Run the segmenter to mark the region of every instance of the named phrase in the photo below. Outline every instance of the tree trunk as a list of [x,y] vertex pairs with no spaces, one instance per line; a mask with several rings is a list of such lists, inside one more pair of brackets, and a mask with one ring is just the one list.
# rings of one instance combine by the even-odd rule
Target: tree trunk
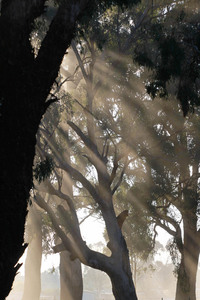
[[177,285],[176,292],[176,300],[196,300],[196,280],[198,264],[199,254],[200,253],[198,232],[196,230],[196,224],[192,224],[192,220],[197,218],[192,218],[192,215],[190,217],[183,219],[184,227],[184,240],[183,251],[180,265],[178,273]]
[[[64,251],[60,253],[60,300],[82,300],[83,290],[83,284],[82,275],[81,264],[79,259],[71,260],[69,251]],[[62,192],[68,195],[73,199],[72,181],[69,175],[64,173],[63,178]],[[63,205],[68,213],[69,214],[66,218],[73,215],[73,213],[65,202]],[[66,151],[65,160],[69,162],[70,162],[70,152]],[[78,225],[77,219],[74,224],[75,227],[79,228],[79,223]],[[69,231],[68,227],[66,227],[66,231]],[[68,136],[68,131],[67,134]]]
[[0,218],[0,300],[4,300],[8,296],[16,274],[20,266],[17,262],[24,252],[26,247],[24,244],[24,229],[27,212],[27,203],[29,196],[29,192],[32,187],[32,169],[35,150],[36,138],[35,138],[41,118],[49,104],[45,103],[47,97],[56,78],[64,55],[71,42],[74,35],[76,21],[80,14],[87,7],[87,0],[81,1],[65,1],[61,3],[56,14],[42,43],[37,58],[34,57],[34,52],[30,43],[30,35],[33,28],[34,20],[43,13],[46,1],[42,0],[32,1],[13,1],[1,0],[0,28],[0,138],[2,145],[0,148],[0,200],[1,198]]
[[28,247],[25,265],[25,274],[24,291],[22,300],[38,300],[40,299],[41,287],[41,271],[42,249],[42,233],[41,228],[42,224],[41,220],[41,216],[34,206],[31,206],[29,210],[28,219],[28,226],[30,226],[31,234],[31,241]]
[[82,300],[83,288],[82,276],[81,267],[80,261],[77,259],[73,261],[70,259],[70,255],[68,251],[64,251],[60,253],[60,300]]
[[115,298],[115,300],[137,300],[137,298],[133,282],[132,277],[131,277],[122,269],[120,270],[117,271],[119,272],[115,272],[115,274],[110,275],[110,277],[112,285],[113,294]]
[[112,268],[114,269],[107,272],[111,280],[113,293],[113,294],[116,300],[137,300],[137,297],[134,284],[133,282],[129,258],[129,254],[125,240],[123,236],[121,234],[121,240],[119,252],[121,254],[116,260],[113,256],[115,264],[114,262],[115,267]]
[[[0,152],[0,156],[1,160],[0,165],[0,183],[1,181],[0,193],[1,204],[0,219],[0,300],[3,300],[10,292],[14,278],[20,266],[17,262],[23,254],[26,247],[24,244],[24,229],[27,210],[27,203],[29,196],[29,191],[32,186],[32,168],[34,156],[35,144],[35,136],[37,129],[27,128],[27,118],[31,111],[22,109],[27,112],[27,116],[25,119],[22,113],[10,106],[10,112],[7,111],[7,121],[3,120],[0,123],[0,138],[3,143]],[[10,101],[12,99],[6,99],[6,101]]]

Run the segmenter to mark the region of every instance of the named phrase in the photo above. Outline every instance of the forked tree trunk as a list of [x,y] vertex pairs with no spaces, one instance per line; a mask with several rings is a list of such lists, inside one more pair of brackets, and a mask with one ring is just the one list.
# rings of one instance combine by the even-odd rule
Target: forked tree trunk
[[176,292],[176,300],[196,300],[196,280],[198,264],[199,255],[200,251],[199,244],[199,234],[196,230],[196,222],[193,223],[192,219],[197,219],[190,217],[183,219],[184,227],[184,246],[180,266],[178,273],[177,285]]

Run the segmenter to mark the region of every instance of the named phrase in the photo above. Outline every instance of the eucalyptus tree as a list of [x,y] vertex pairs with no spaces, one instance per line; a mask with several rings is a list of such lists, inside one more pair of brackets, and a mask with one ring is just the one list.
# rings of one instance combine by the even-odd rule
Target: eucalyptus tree
[[[155,226],[159,226],[168,232],[172,238],[168,248],[175,264],[175,268],[177,276],[177,282],[176,299],[196,299],[195,293],[196,281],[196,277],[200,248],[199,215],[199,162],[199,123],[198,125],[199,112],[185,119],[181,116],[182,112],[179,106],[175,110],[175,104],[171,105],[170,110],[171,114],[169,117],[169,103],[165,104],[160,102],[161,105],[157,112],[149,114],[148,125],[146,123],[147,114],[143,119],[143,125],[146,126],[147,132],[143,136],[139,144],[137,143],[140,162],[143,166],[140,174],[135,174],[134,181],[127,196],[128,200],[135,211],[136,218],[147,218],[149,223]],[[151,100],[147,102],[148,110],[152,105]]]
[[[101,270],[105,272],[109,275],[112,282],[114,296],[118,299],[136,297],[133,285],[129,262],[129,258],[126,244],[121,232],[114,208],[113,197],[122,182],[123,176],[130,162],[133,161],[132,154],[128,157],[130,149],[126,149],[126,145],[121,141],[120,130],[118,125],[122,116],[119,112],[120,107],[117,90],[118,82],[111,82],[110,90],[107,83],[113,75],[116,79],[115,69],[110,68],[110,64],[100,50],[98,43],[99,39],[92,33],[96,28],[95,26],[89,35],[85,30],[80,33],[82,37],[81,43],[73,40],[72,47],[81,73],[82,79],[79,78],[79,84],[71,93],[73,102],[82,109],[82,113],[73,110],[70,118],[63,119],[65,125],[59,129],[63,139],[68,140],[69,145],[74,151],[71,165],[67,159],[64,151],[59,148],[45,129],[42,132],[54,157],[56,168],[61,169],[71,177],[75,182],[79,182],[74,186],[80,190],[85,190],[86,195],[91,197],[94,205],[101,213],[104,219],[109,239],[108,247],[111,249],[111,256],[100,255],[89,249],[82,240],[79,229],[73,227],[73,220],[77,219],[75,210],[72,205],[72,199],[67,199],[72,215],[71,220],[68,225],[73,241],[72,243],[63,231],[57,226],[58,222],[55,214],[40,197],[36,196],[39,205],[47,210],[50,216],[58,234],[61,237],[62,243],[58,248],[61,250],[65,249],[70,250],[72,258],[78,257],[80,261],[90,266]],[[67,126],[71,127],[70,134],[65,131]],[[116,269],[112,269],[112,264],[116,265]],[[103,26],[96,27],[100,31]],[[129,287],[127,284],[128,279]],[[63,64],[66,73],[66,69]]]
[[[133,197],[141,200],[140,204],[132,203],[133,210],[138,213],[134,214],[140,218],[145,211],[148,218],[148,222],[166,229],[174,238],[170,250],[173,254],[173,246],[176,246],[180,254],[180,259],[177,270],[178,277],[176,298],[181,299],[188,298],[195,299],[195,288],[197,264],[199,255],[199,237],[197,217],[198,209],[198,175],[198,163],[197,153],[199,148],[195,133],[191,134],[189,126],[196,128],[192,120],[190,125],[181,115],[181,109],[185,114],[192,108],[199,104],[199,91],[198,80],[199,76],[198,31],[198,10],[194,6],[188,13],[188,7],[193,1],[187,1],[167,6],[163,9],[168,13],[163,19],[154,17],[155,21],[150,28],[154,32],[148,30],[147,26],[141,27],[144,32],[149,35],[149,47],[144,36],[144,44],[142,38],[134,50],[136,60],[154,70],[152,77],[154,81],[146,80],[147,91],[153,96],[159,95],[162,97],[170,95],[179,99],[181,103],[181,108],[173,101],[173,106],[168,105],[164,112],[155,105],[154,109],[148,111],[146,107],[150,106],[150,100],[134,106],[132,97],[136,98],[135,95],[126,93],[122,97],[130,111],[126,112],[125,120],[130,119],[120,129],[109,119],[104,124],[110,129],[119,134],[117,138],[122,137],[125,142],[141,159],[135,159],[132,177],[137,179],[132,189]],[[128,88],[128,93],[135,85],[131,78],[133,71],[129,63],[129,68],[125,68],[127,72],[123,79],[116,73],[113,78],[118,79],[119,85],[114,88],[110,80],[107,85],[112,85],[112,95],[116,95],[125,91],[122,87],[122,81]],[[168,156],[172,151],[177,158],[174,166],[166,163],[164,157],[168,149]],[[120,56],[116,55],[113,65],[118,64],[118,69],[124,67]],[[118,100],[118,107],[108,113],[115,121],[118,115],[117,111],[120,105]],[[180,222],[183,218],[184,230],[184,239],[182,239]],[[176,197],[170,201],[165,205],[167,194]],[[143,171],[138,177],[135,170],[139,165]],[[142,175],[143,183],[137,187],[137,180]],[[176,110],[180,112],[176,116],[176,123],[170,115],[174,115]],[[160,149],[151,142],[164,143]],[[192,188],[185,185],[184,180],[192,182]],[[159,163],[160,155],[165,161]],[[161,120],[164,114],[166,124]],[[172,139],[176,136],[175,141],[169,141],[172,135]],[[160,187],[159,195],[154,195]],[[142,69],[138,69],[139,74],[144,71]],[[181,145],[184,153],[180,154]],[[181,138],[177,132],[182,131]],[[103,111],[99,114],[103,119]],[[192,222],[188,215],[192,214]],[[148,53],[143,53],[144,47]],[[144,131],[138,134],[142,127]],[[165,203],[159,204],[159,199]],[[119,161],[115,161],[117,168]],[[149,133],[150,139],[145,136]],[[160,119],[156,119],[156,113]],[[170,128],[163,131],[162,128]],[[191,193],[186,191],[193,189]],[[153,190],[148,188],[152,185]],[[172,225],[175,230],[170,229]],[[133,144],[130,137],[133,137]],[[185,200],[189,206],[185,205]],[[78,132],[77,128],[72,127]]]
[[[116,299],[137,299],[131,273],[127,246],[118,223],[114,209],[113,202],[113,195],[121,182],[120,169],[118,174],[117,172],[119,167],[118,163],[120,159],[124,167],[128,162],[125,163],[124,156],[115,158],[115,164],[112,163],[113,155],[108,143],[114,147],[116,137],[111,134],[103,124],[98,116],[95,119],[95,114],[98,109],[94,102],[99,83],[95,77],[94,65],[96,52],[94,41],[88,41],[91,50],[91,61],[84,64],[76,45],[73,42],[73,48],[78,61],[83,78],[85,89],[85,95],[86,103],[78,104],[82,109],[83,116],[80,119],[80,113],[75,113],[71,116],[71,120],[64,120],[66,126],[70,127],[70,135],[66,135],[66,131],[60,128],[64,138],[69,140],[69,144],[76,152],[71,163],[67,160],[65,152],[57,151],[57,147],[44,130],[43,135],[45,140],[46,139],[53,154],[56,167],[76,182],[80,182],[75,186],[81,190],[83,186],[86,194],[90,195],[94,204],[101,213],[105,223],[109,238],[109,247],[112,253],[110,257],[92,250],[86,245],[81,236],[79,228],[74,226],[74,221],[78,219],[73,202],[73,197],[68,196],[64,198],[67,202],[70,209],[71,217],[65,218],[62,205],[58,208],[64,222],[69,231],[68,236],[58,225],[59,223],[55,214],[41,197],[36,196],[37,203],[47,211],[58,234],[62,241],[60,248],[70,251],[72,259],[78,258],[83,263],[91,267],[98,269],[107,273],[111,279],[114,295]],[[111,102],[107,109],[105,103],[105,110],[109,111],[109,107],[113,106]],[[116,150],[115,155],[118,155]],[[77,103],[77,100],[73,102]]]
[[[159,148],[154,147],[149,149],[150,138],[142,148],[140,142],[138,150],[144,157],[146,164],[144,175],[147,176],[146,180],[132,188],[136,196],[140,198],[146,210],[157,223],[173,236],[173,243],[168,246],[175,263],[178,277],[176,299],[196,299],[195,293],[196,275],[199,253],[199,234],[198,219],[199,199],[198,195],[199,185],[199,161],[198,154],[199,148],[198,137],[199,99],[199,32],[199,3],[195,1],[182,1],[175,8],[169,7],[166,17],[156,22],[146,29],[146,38],[135,48],[135,59],[140,63],[153,71],[152,75],[146,81],[146,87],[148,92],[153,98],[158,97],[172,99],[176,98],[180,101],[181,107],[177,107],[176,115],[174,110],[176,105],[172,101],[171,112],[166,108],[160,111],[160,121],[156,117],[153,131],[157,131],[160,141],[164,144]],[[180,115],[180,108],[185,116],[190,112],[195,112],[194,116],[183,120]],[[155,134],[147,127],[151,137],[155,138]],[[148,35],[151,42],[147,43]],[[174,120],[171,118],[175,113]],[[149,189],[152,184],[153,190]],[[144,123],[148,122],[146,117]],[[138,190],[142,188],[142,193]]]
[[[82,156],[81,164],[83,168],[88,169],[86,173],[77,169],[76,158],[72,165],[63,159],[64,153],[60,156],[54,144],[50,145],[55,157],[56,165],[71,176],[73,180],[82,183],[76,186],[80,189],[84,188],[92,197],[101,212],[106,225],[109,239],[108,246],[112,252],[109,258],[96,252],[90,250],[83,241],[80,232],[78,228],[74,229],[72,224],[68,224],[73,239],[73,243],[56,224],[57,223],[55,214],[47,207],[45,202],[38,198],[40,205],[47,209],[54,225],[62,241],[60,249],[68,249],[72,253],[72,257],[77,257],[85,264],[101,270],[107,273],[110,277],[112,282],[114,295],[116,299],[136,297],[132,281],[126,244],[119,228],[114,210],[113,197],[121,182],[126,169],[130,162],[137,161],[129,147],[125,149],[126,145],[121,140],[126,128],[127,123],[120,130],[116,120],[119,121],[118,116],[124,117],[127,112],[125,108],[123,114],[115,113],[119,111],[119,95],[124,89],[120,89],[111,82],[112,88],[109,94],[104,93],[101,99],[102,103],[102,107],[97,107],[95,101],[96,94],[101,86],[105,84],[101,76],[98,80],[98,68],[104,75],[103,68],[103,60],[97,60],[96,53],[98,49],[94,40],[95,36],[90,40],[86,40],[86,44],[91,53],[91,57],[88,57],[88,52],[84,53],[84,46],[79,44],[77,49],[75,42],[72,45],[82,73],[84,85],[84,93],[85,100],[82,105],[76,98],[75,102],[82,108],[82,117],[85,122],[78,123],[75,117],[67,123],[76,134],[72,139],[72,144],[76,145],[76,153]],[[126,69],[130,74],[124,76],[124,87],[129,75],[134,72],[129,70],[130,65],[126,64]],[[116,270],[110,268],[109,263],[116,265]],[[74,217],[70,221],[77,218],[74,208],[72,210]],[[118,74],[114,74],[114,78],[122,78]],[[68,198],[69,206],[72,207],[71,200]],[[127,278],[129,281],[129,288],[126,287]],[[80,54],[85,54],[83,61]],[[132,126],[137,123],[131,118],[133,122]],[[116,279],[116,272],[118,272],[118,278]],[[47,134],[45,139],[49,140]],[[104,71],[108,71],[107,66]],[[77,88],[74,94],[77,94]],[[98,96],[98,105],[100,100]],[[95,62],[97,66],[95,70]],[[103,98],[106,98],[105,103]]]

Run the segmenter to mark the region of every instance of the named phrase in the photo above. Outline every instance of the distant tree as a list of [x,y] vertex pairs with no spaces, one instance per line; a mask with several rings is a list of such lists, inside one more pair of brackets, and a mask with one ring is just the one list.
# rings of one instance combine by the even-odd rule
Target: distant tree
[[[198,226],[199,214],[199,197],[198,193],[199,187],[199,126],[198,124],[199,112],[189,118],[185,119],[181,116],[181,109],[178,104],[176,110],[174,102],[169,109],[169,102],[166,104],[160,102],[161,106],[155,114],[149,115],[148,123],[146,123],[146,112],[144,119],[148,135],[143,135],[139,144],[137,139],[137,150],[140,156],[139,161],[144,166],[140,174],[135,174],[135,179],[127,196],[133,209],[140,219],[147,219],[153,225],[159,226],[168,232],[172,237],[171,243],[169,249],[176,267],[176,271],[178,278],[176,296],[176,300],[183,299],[196,299],[195,293],[196,277],[200,248],[199,247],[200,238]],[[152,105],[151,101],[147,101],[148,110]],[[168,112],[170,108],[171,115],[170,118]]]
[[143,273],[143,274],[138,281],[138,285],[137,283],[138,289],[138,294],[141,298],[164,299],[169,299],[174,297],[175,287],[176,283],[175,282],[175,278],[173,274],[173,264],[164,263],[161,259],[161,261],[153,261],[152,263],[154,271],[153,272],[149,272]]

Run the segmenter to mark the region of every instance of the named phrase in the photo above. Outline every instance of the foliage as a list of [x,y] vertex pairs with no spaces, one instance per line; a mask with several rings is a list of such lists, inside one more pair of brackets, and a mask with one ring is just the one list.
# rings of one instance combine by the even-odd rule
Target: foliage
[[[196,105],[200,105],[199,92],[199,79],[200,75],[199,62],[200,58],[199,51],[200,47],[199,30],[199,14],[198,5],[193,9],[189,8],[191,1],[184,1],[176,5],[168,11],[168,12],[165,18],[156,20],[150,27],[145,27],[145,37],[135,49],[134,58],[138,63],[147,67],[153,71],[152,79],[146,82],[147,91],[153,98],[157,96],[161,97],[165,97],[175,96],[180,101],[184,116],[190,111],[192,111]],[[145,43],[148,38],[149,44]]]
[[168,242],[167,247],[166,247],[169,252],[174,266],[174,270],[173,271],[176,277],[177,277],[179,272],[181,260],[180,262],[180,253],[177,246],[176,241],[175,243],[174,239],[170,239]]
[[49,177],[52,172],[54,168],[54,164],[52,158],[48,156],[47,156],[45,160],[43,160],[36,164],[35,168],[33,169],[33,173],[36,180],[40,183]]
[[45,211],[42,216],[42,248],[43,254],[47,255],[50,254],[54,253],[53,251],[53,247],[55,243],[55,234],[52,228],[52,224],[50,219],[47,213]]
[[[155,241],[155,233],[151,224],[151,217],[149,217],[149,213],[148,207],[144,208],[146,207],[145,198],[142,199],[143,203],[140,203],[140,205],[137,205],[136,201],[133,201],[132,194],[136,199],[138,196],[136,190],[130,189],[129,185],[125,182],[124,182],[117,193],[115,197],[116,205],[118,211],[122,210],[126,207],[128,210],[128,216],[123,226],[123,234],[125,235],[127,244],[128,245],[130,257],[136,257],[141,260],[146,261],[153,252]],[[142,189],[140,185],[139,193],[144,190],[144,186]]]

